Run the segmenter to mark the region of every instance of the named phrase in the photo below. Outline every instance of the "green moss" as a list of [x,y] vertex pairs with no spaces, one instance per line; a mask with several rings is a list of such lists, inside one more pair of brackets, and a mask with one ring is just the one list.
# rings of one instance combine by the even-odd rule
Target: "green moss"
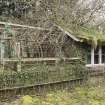
[[66,22],[62,21],[63,22],[56,21],[55,23],[59,26],[63,28],[64,30],[69,32],[73,35],[80,39],[81,42],[85,42],[92,45],[92,46],[96,48],[98,44],[100,44],[105,43],[105,37],[104,33],[101,33],[98,29],[94,28],[84,27],[73,25],[68,25],[64,23]]
[[77,31],[76,32],[77,37],[83,40],[83,41],[87,41],[86,42],[93,45],[93,47],[95,47],[99,44],[101,44],[105,42],[105,35],[99,32],[98,29],[93,28],[89,28],[79,27]]

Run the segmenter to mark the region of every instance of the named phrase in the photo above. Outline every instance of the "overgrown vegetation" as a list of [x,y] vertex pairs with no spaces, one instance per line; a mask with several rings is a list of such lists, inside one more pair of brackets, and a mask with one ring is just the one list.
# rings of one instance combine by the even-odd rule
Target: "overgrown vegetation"
[[80,29],[79,27],[77,31],[76,29],[75,35],[76,33],[77,37],[81,39],[81,41],[88,42],[86,43],[91,44],[95,49],[97,46],[97,45],[105,43],[105,37],[104,33],[100,32],[97,28],[92,28],[80,27]]
[[95,86],[89,85],[85,86],[77,87],[73,89],[72,89],[69,91],[66,90],[62,91],[57,91],[51,92],[44,96],[40,97],[35,96],[35,97],[28,96],[28,95],[21,97],[15,101],[8,103],[4,104],[7,105],[105,105],[105,89],[104,85],[98,86],[100,85]]
[[83,62],[76,60],[78,61],[74,60],[76,61],[72,61],[72,62],[67,64],[60,62],[56,65],[54,66],[55,65],[40,64],[36,64],[35,66],[35,64],[31,67],[25,66],[22,70],[21,72],[11,72],[5,71],[1,73],[0,74],[0,87],[1,89],[6,88],[12,88],[22,86],[28,86],[33,85],[53,83],[65,81],[69,81],[79,79],[86,79],[87,74],[86,73],[86,69]]

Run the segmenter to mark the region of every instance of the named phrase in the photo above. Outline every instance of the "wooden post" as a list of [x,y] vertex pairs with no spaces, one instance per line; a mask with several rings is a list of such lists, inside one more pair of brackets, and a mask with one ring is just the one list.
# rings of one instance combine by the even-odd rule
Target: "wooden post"
[[1,60],[3,60],[4,56],[4,46],[3,45],[4,41],[2,39],[1,42],[1,47],[0,45],[1,51]]
[[21,58],[20,55],[20,43],[18,41],[16,44],[17,48],[17,52],[15,53],[17,53],[17,57],[20,58]]
[[91,47],[91,64],[94,65],[94,49],[95,48]]
[[5,64],[4,59],[5,47],[4,46],[5,40],[3,40],[5,39],[6,35],[5,31],[1,37],[5,38],[4,39],[2,39],[1,40],[1,44],[0,48],[1,52],[0,50],[1,54],[0,57],[1,55],[1,63],[3,66],[3,71],[4,69]]
[[21,72],[21,62],[20,60],[17,64],[17,71],[20,72]]
[[102,64],[102,46],[99,46],[99,64]]
[[19,71],[20,73],[21,69],[21,57],[20,52],[21,54],[20,49],[21,49],[20,42],[17,42],[16,45],[16,50],[17,48],[16,53],[19,60],[17,64],[17,71]]
[[3,72],[5,64],[4,59],[4,52],[5,54],[4,49],[4,44],[3,46],[4,41],[2,39],[1,41],[1,46],[0,47],[1,53],[0,57],[1,55],[1,64],[3,65],[2,68],[3,66],[2,71]]

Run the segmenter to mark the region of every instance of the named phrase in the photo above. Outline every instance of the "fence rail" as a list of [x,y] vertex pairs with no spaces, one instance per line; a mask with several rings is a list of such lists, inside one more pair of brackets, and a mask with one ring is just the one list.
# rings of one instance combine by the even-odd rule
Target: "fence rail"
[[80,58],[75,57],[73,58],[19,58],[21,59],[17,58],[6,58],[0,59],[0,61],[10,62],[10,61],[15,62],[22,61],[20,62],[25,62],[36,61],[40,62],[41,61],[57,61],[64,60],[62,61],[71,60],[80,60]]

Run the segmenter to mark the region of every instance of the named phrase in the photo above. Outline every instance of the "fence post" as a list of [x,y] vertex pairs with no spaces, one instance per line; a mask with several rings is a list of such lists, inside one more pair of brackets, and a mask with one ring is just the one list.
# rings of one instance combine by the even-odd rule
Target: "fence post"
[[17,56],[19,61],[18,60],[17,67],[17,71],[19,71],[20,73],[21,69],[21,53],[20,55],[21,51],[20,52],[21,49],[20,42],[17,42],[16,45],[17,46],[16,49]]
[[[2,39],[0,41],[0,57],[1,55],[0,60],[1,58],[1,63],[3,66],[2,65],[3,69],[2,67],[3,71],[4,69],[5,62],[4,61],[5,49],[4,45],[5,41],[6,40]],[[5,32],[2,37],[5,38]]]

